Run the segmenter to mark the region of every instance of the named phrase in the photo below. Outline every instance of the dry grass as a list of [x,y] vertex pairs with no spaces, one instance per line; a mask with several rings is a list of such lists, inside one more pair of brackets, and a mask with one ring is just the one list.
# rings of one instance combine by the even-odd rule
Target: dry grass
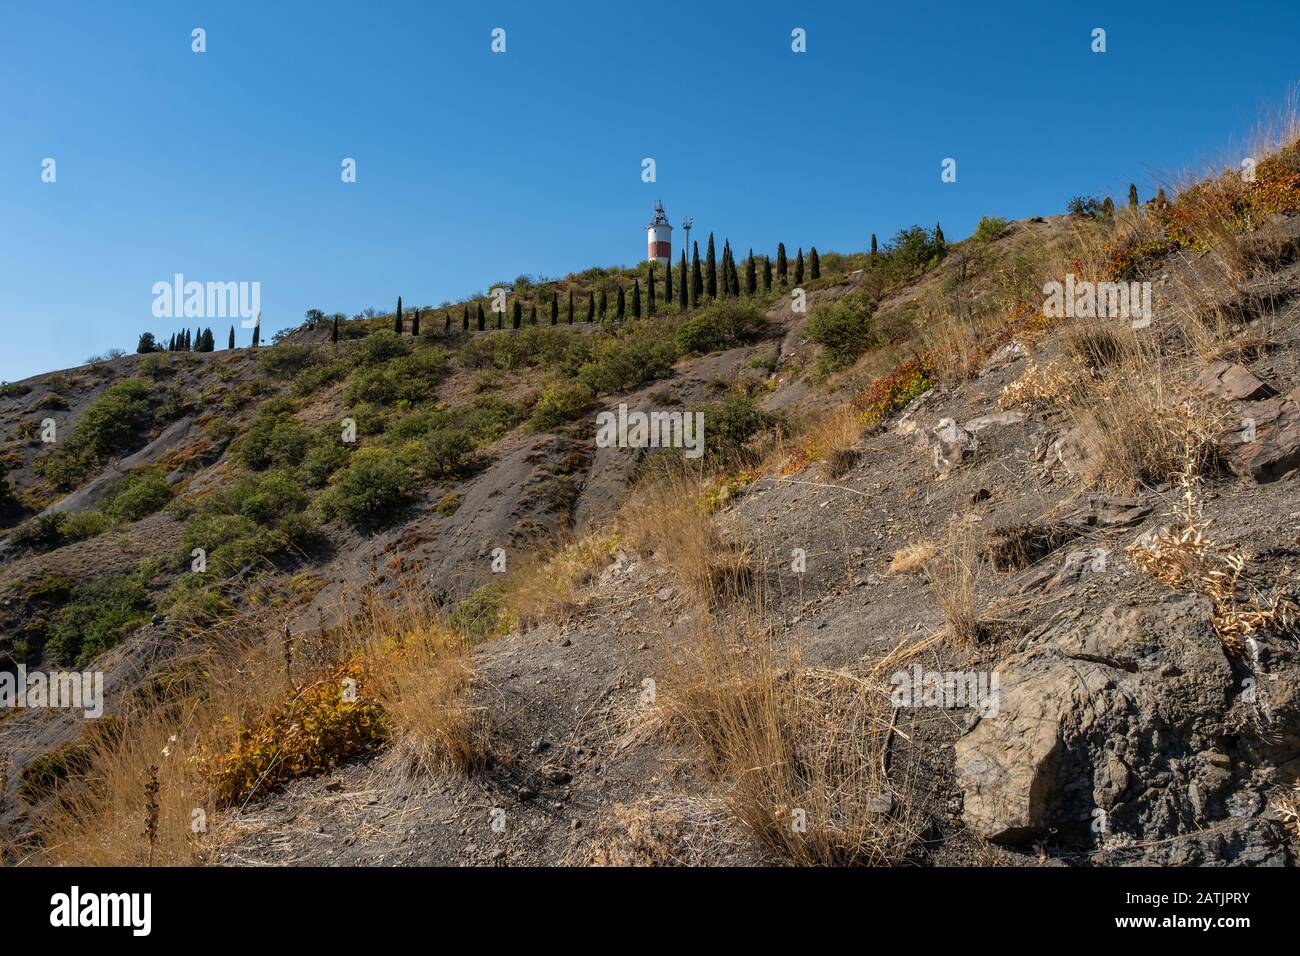
[[938,549],[933,541],[923,541],[916,543],[910,544],[896,551],[893,555],[886,572],[892,575],[905,574],[917,574],[923,572],[927,563],[936,557]]
[[932,556],[923,562],[923,568],[933,595],[944,617],[944,634],[961,643],[975,643],[982,633],[976,594],[984,563],[982,552],[974,532],[969,526],[955,523],[949,527],[945,540],[939,544]]
[[1031,361],[1018,380],[1005,387],[999,398],[999,406],[1005,409],[1029,406],[1063,408],[1075,403],[1085,396],[1092,381],[1092,376],[1082,368],[1059,358],[1040,367]]
[[622,540],[618,534],[598,532],[560,545],[548,553],[525,560],[517,570],[512,570],[503,583],[503,604],[513,622],[523,630],[545,621],[557,621],[566,618],[583,603],[584,588],[617,550]]
[[887,769],[889,743],[893,734],[892,713],[880,675],[888,672],[888,660],[865,672],[829,671],[803,666],[797,652],[781,656],[771,645],[769,635],[732,617],[727,620],[704,619],[696,631],[674,645],[661,702],[666,722],[689,738],[712,775],[725,790],[723,797],[732,814],[777,857],[799,865],[888,865],[902,862],[918,838],[922,823],[905,787],[892,784]]
[[[485,714],[470,705],[472,667],[467,647],[423,601],[409,592],[401,602],[377,601],[363,593],[357,615],[341,627],[295,642],[293,674],[287,676],[278,628],[267,618],[206,635],[207,646],[154,682],[152,699],[143,696],[114,722],[118,732],[98,735],[88,773],[36,814],[37,845],[28,849],[26,860],[51,865],[114,866],[205,864],[220,833],[216,826],[221,802],[211,773],[223,757],[242,752],[231,748],[241,739],[280,749],[256,764],[269,783],[286,763],[303,757],[292,741],[274,728],[286,726],[271,719],[320,684],[320,674],[341,667],[360,668],[359,703],[383,712],[384,734],[413,769],[472,768],[482,763],[486,749]],[[151,842],[144,837],[152,770],[157,766],[157,837]],[[303,758],[304,772],[318,772],[334,755],[326,753],[321,760]],[[260,784],[239,792],[247,799],[266,792]],[[325,695],[337,707],[336,693]]]
[[1136,542],[1126,549],[1126,556],[1151,578],[1173,589],[1189,590],[1205,595],[1211,601],[1213,626],[1226,651],[1238,657],[1246,654],[1246,638],[1259,631],[1290,630],[1294,620],[1294,607],[1286,596],[1278,594],[1267,600],[1260,594],[1251,592],[1243,578],[1248,559],[1245,554],[1217,546],[1208,535],[1212,524],[1202,516],[1197,491],[1197,475],[1190,464],[1183,475],[1184,507],[1174,524],[1159,530],[1150,543]]

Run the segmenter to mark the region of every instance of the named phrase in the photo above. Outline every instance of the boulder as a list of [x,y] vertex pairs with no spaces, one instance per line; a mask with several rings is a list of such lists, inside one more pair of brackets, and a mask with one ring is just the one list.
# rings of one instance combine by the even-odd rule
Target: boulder
[[1235,401],[1263,399],[1276,393],[1242,365],[1223,361],[1215,361],[1205,368],[1198,378],[1196,384],[1199,389],[1209,395]]
[[933,459],[938,479],[946,478],[954,471],[978,449],[978,441],[973,435],[950,418],[943,418],[931,432],[934,444]]
[[1242,409],[1240,426],[1227,441],[1230,451],[1228,461],[1232,470],[1240,476],[1262,483],[1274,481],[1300,465],[1300,399],[1299,390],[1294,390],[1285,396],[1251,403]]

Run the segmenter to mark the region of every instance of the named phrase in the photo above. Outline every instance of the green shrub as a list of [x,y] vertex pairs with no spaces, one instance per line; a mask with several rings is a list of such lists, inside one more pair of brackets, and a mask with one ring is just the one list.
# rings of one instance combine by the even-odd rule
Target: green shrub
[[873,332],[872,318],[876,304],[853,295],[846,295],[835,301],[816,306],[806,328],[808,339],[823,347],[818,366],[822,375],[848,366],[878,342]]
[[355,372],[349,384],[348,397],[352,403],[366,402],[384,405],[403,400],[414,403],[433,399],[438,382],[447,368],[447,354],[438,348],[424,348],[413,354],[391,360],[384,364],[364,367]]
[[578,371],[578,381],[596,393],[613,393],[668,375],[677,357],[676,347],[669,334],[671,327],[667,322],[644,321],[629,323],[616,333],[602,336],[594,347],[592,357]]
[[317,499],[317,505],[327,519],[339,518],[360,529],[367,530],[384,526],[392,521],[408,500],[413,482],[407,466],[387,448],[362,448],[352,455],[347,468],[333,485]]
[[149,618],[152,608],[144,576],[138,574],[127,576],[109,575],[101,577],[74,591],[72,601],[59,612],[48,628],[46,649],[54,661],[61,665],[83,666],[114,645]]
[[171,499],[173,492],[159,469],[149,468],[125,476],[111,490],[101,509],[108,518],[115,522],[135,522],[163,508]]
[[288,399],[278,398],[262,403],[251,425],[233,448],[234,457],[246,467],[256,471],[273,467],[286,468],[295,466],[303,460],[310,442],[310,436],[293,416],[293,405]]
[[345,379],[352,367],[348,361],[322,362],[311,364],[301,370],[294,378],[293,391],[296,395],[303,396],[311,395],[322,388]]
[[1008,225],[1008,221],[999,217],[983,216],[972,236],[973,240],[979,243],[987,243],[998,239],[1005,231]]
[[594,397],[592,390],[587,386],[580,383],[557,382],[545,386],[540,397],[534,406],[529,425],[535,431],[546,431],[558,428],[577,418],[591,405]]
[[207,554],[207,574],[221,577],[307,546],[312,536],[313,528],[303,512],[309,501],[292,476],[281,470],[243,476],[228,487],[199,501],[181,537],[181,559],[188,562],[194,549],[201,547]]
[[408,355],[411,351],[411,345],[404,339],[391,331],[385,330],[369,335],[355,349],[356,361],[365,366],[377,366]]
[[488,444],[498,440],[525,419],[526,412],[522,405],[497,396],[487,396],[475,400],[468,406],[462,406],[455,411],[455,423],[468,434],[476,444]]
[[415,464],[421,474],[427,477],[446,477],[456,475],[464,469],[468,457],[473,450],[474,445],[470,437],[461,429],[445,428],[429,435],[422,443]]
[[752,398],[734,391],[718,402],[694,407],[690,411],[704,411],[704,445],[707,458],[715,459],[732,457],[741,451],[746,443],[757,434],[772,427],[776,420],[775,416],[761,410]]
[[451,626],[465,636],[471,644],[478,644],[504,633],[507,620],[504,608],[502,584],[494,582],[477,588],[458,602],[449,620]]
[[181,409],[179,402],[161,403],[156,413],[149,383],[141,379],[128,379],[112,385],[89,406],[73,432],[58,448],[39,461],[37,466],[43,476],[62,491],[74,488],[87,473],[111,456],[132,450],[137,446],[143,433],[158,421],[173,417]]
[[313,350],[307,346],[286,344],[279,344],[272,347],[259,350],[257,358],[259,366],[264,372],[275,378],[285,378],[297,374],[314,363],[315,359]]
[[723,299],[699,309],[679,324],[674,334],[674,340],[681,355],[704,354],[733,347],[752,339],[766,324],[765,316],[758,305],[750,301]]
[[342,441],[338,432],[331,426],[325,426],[316,435],[309,450],[298,470],[298,476],[303,483],[312,488],[322,488],[336,471],[346,465],[350,455],[349,446]]
[[443,495],[436,504],[435,511],[442,516],[447,517],[454,515],[459,508],[461,503],[461,497],[460,493],[450,492]]

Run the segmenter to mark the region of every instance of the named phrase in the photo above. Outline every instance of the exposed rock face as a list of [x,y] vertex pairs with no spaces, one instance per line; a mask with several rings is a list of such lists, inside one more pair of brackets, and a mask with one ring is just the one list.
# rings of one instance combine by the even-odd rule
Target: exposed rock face
[[1230,452],[1229,463],[1235,473],[1261,483],[1272,482],[1300,465],[1300,389],[1296,389],[1282,397],[1253,402],[1240,406],[1241,420],[1235,444],[1229,439]]
[[1276,393],[1242,365],[1223,361],[1216,361],[1207,366],[1196,381],[1198,388],[1210,395],[1236,401],[1266,398]]
[[978,449],[978,441],[973,435],[950,418],[943,418],[931,432],[934,441],[933,458],[937,477],[941,479],[946,478]]
[[[1152,604],[1111,606],[1099,619],[1010,658],[999,667],[1001,698],[998,715],[982,717],[956,745],[956,773],[965,795],[964,820],[980,836],[1000,842],[1020,842],[1050,830],[1086,842],[1100,829],[1107,839],[1183,837],[1211,828],[1220,838],[1199,837],[1181,851],[1188,861],[1279,862],[1280,842],[1272,824],[1257,818],[1264,808],[1263,789],[1295,776],[1300,740],[1291,728],[1300,709],[1294,655],[1263,655],[1252,674],[1228,661],[1211,626],[1209,601],[1196,595],[1176,595]],[[1270,728],[1265,734],[1251,733],[1249,726]]]

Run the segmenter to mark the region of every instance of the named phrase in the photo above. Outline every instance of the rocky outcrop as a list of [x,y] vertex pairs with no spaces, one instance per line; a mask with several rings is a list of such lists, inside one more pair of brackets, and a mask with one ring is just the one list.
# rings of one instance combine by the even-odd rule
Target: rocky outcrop
[[1273,826],[1251,822],[1265,809],[1264,789],[1295,776],[1300,740],[1279,730],[1296,723],[1298,670],[1293,656],[1260,654],[1250,670],[1226,658],[1210,623],[1210,605],[1204,597],[1183,594],[1152,603],[1112,605],[1100,618],[1007,659],[998,669],[1002,694],[997,714],[982,717],[956,744],[956,771],[964,796],[963,816],[968,827],[982,837],[999,842],[1018,843],[1050,831],[1088,844],[1189,837],[1212,827],[1225,831],[1250,826],[1252,836],[1200,841],[1193,858],[1211,863],[1248,846],[1252,857],[1235,862],[1275,862],[1277,850],[1261,852],[1260,833],[1273,833]]

